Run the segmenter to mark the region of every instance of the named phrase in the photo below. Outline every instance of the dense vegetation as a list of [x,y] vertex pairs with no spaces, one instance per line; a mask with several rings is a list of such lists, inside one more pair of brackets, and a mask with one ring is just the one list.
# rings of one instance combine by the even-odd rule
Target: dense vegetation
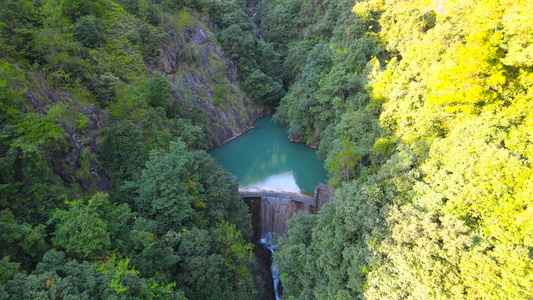
[[[220,109],[236,107],[246,95],[228,79],[232,63],[210,50],[207,55],[192,33],[199,32],[204,44],[220,45],[238,68],[244,92],[260,105],[279,106],[276,118],[287,125],[289,134],[319,148],[336,191],[334,200],[315,215],[298,214],[290,220],[288,236],[280,238],[276,258],[286,298],[309,299],[435,299],[533,299],[533,209],[532,200],[533,62],[533,14],[530,1],[496,0],[413,1],[371,0],[355,1],[337,0],[263,0],[259,2],[203,0],[4,0],[0,8],[0,299],[129,299],[133,298],[200,299],[251,299],[259,297],[260,283],[254,277],[250,217],[236,190],[236,183],[205,151],[211,146],[204,108],[195,99],[207,100]],[[163,52],[176,50],[175,62],[162,61]],[[203,79],[191,85],[180,73]]]
[[331,176],[331,184],[336,185],[335,201],[322,209],[318,215],[298,215],[290,221],[288,238],[281,238],[276,257],[286,296],[301,299],[340,299],[353,298],[376,299],[531,299],[533,295],[533,249],[532,160],[533,46],[531,1],[481,1],[461,0],[444,2],[371,0],[354,3],[350,1],[265,1],[261,3],[263,36],[274,43],[285,62],[284,77],[294,83],[281,102],[277,117],[288,124],[290,134],[302,136],[306,142],[318,144]]
[[[254,276],[255,259],[251,251],[251,223],[247,208],[238,195],[236,181],[206,153],[209,143],[205,112],[196,104],[201,100],[211,101],[215,107],[237,109],[243,93],[228,80],[229,64],[215,51],[219,42],[224,45],[231,36],[225,33],[225,28],[236,28],[248,33],[253,29],[250,16],[231,15],[245,10],[244,3],[207,1],[82,0],[6,0],[0,7],[0,299],[186,299],[252,299],[258,296],[261,285]],[[264,91],[256,97],[270,95],[271,101],[278,101],[282,94],[276,80],[260,71],[276,61],[265,59],[249,66],[249,74],[243,71],[246,90],[254,90],[256,85],[264,85]],[[172,74],[160,72],[169,68],[162,59],[163,45],[177,45],[177,63]],[[202,56],[200,45],[189,37],[196,31],[200,31],[211,48],[207,58]],[[186,72],[198,73],[204,85],[191,87],[186,81]],[[209,13],[219,27],[219,38],[208,32],[209,22],[203,14]],[[215,96],[209,96],[201,91],[212,91]],[[267,53],[268,46],[259,50]],[[230,56],[238,55],[228,50]]]

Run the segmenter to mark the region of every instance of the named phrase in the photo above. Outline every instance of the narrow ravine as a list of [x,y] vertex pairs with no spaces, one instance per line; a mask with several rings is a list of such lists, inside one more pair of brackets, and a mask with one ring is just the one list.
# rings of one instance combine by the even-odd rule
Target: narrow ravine
[[[301,212],[305,214],[315,213],[318,201],[316,202],[314,197],[298,192],[275,189],[255,188],[244,188],[239,190],[244,202],[248,205],[252,220],[254,246],[254,251],[258,258],[259,271],[265,284],[265,293],[262,299],[279,299],[283,294],[282,284],[277,269],[276,263],[273,259],[273,255],[276,250],[276,242],[275,237],[278,235],[285,235],[287,232],[286,222],[297,212]],[[319,185],[318,191],[322,191],[322,185]],[[318,192],[317,195],[326,194],[323,192]]]
[[315,205],[311,196],[302,192],[312,193],[319,182],[325,182],[327,175],[323,167],[323,161],[316,156],[316,150],[312,149],[301,143],[290,142],[282,125],[273,121],[271,116],[266,116],[255,121],[256,128],[224,145],[213,150],[209,153],[225,168],[237,178],[240,191],[252,191],[257,190],[257,196],[245,196],[241,194],[252,216],[254,251],[258,259],[259,268],[257,272],[265,283],[264,287],[266,291],[262,299],[280,299],[282,292],[280,279],[275,263],[272,258],[275,251],[275,241],[272,236],[286,234],[287,230],[286,221],[299,211],[307,214],[312,212],[311,206]]
[[248,7],[248,8],[252,14],[252,20],[254,27],[254,31],[258,39],[262,39],[263,38],[261,34],[260,33],[259,27],[256,16],[260,8],[260,7],[258,4],[254,3],[250,3]]
[[275,246],[273,242],[273,236],[271,232],[268,232],[265,237],[260,240],[260,242],[270,250],[272,254],[270,269],[272,275],[273,283],[273,287],[275,295],[275,299],[277,300],[281,299],[282,286],[275,262],[274,258]]

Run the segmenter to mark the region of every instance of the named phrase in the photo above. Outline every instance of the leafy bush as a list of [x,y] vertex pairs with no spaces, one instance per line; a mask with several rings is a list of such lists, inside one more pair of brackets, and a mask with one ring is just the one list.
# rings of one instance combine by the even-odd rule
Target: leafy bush
[[139,0],[122,0],[123,5],[126,11],[132,14],[136,15],[139,13],[140,9],[140,5]]
[[216,106],[220,105],[226,98],[229,91],[228,87],[224,84],[216,84],[213,89],[214,95],[213,104]]
[[[141,129],[128,120],[124,120],[109,127],[100,145],[100,158],[106,166],[110,167],[112,171],[116,182],[119,183],[126,180],[133,180],[137,178],[148,157],[148,151],[144,143],[144,135]],[[123,150],[128,148],[128,152]]]
[[187,43],[179,50],[178,55],[178,59],[180,62],[184,62],[189,64],[193,64],[198,63],[202,61],[202,57],[194,43]]
[[130,32],[125,36],[127,40],[131,43],[135,45],[141,42],[141,40],[140,36],[138,32],[132,32],[134,31]]
[[86,16],[79,19],[74,26],[73,30],[73,34],[76,41],[80,42],[84,46],[90,48],[94,48],[97,44],[102,38],[102,36],[99,30],[97,25],[97,21],[94,17],[90,16]]
[[153,26],[158,27],[161,22],[161,16],[156,6],[154,5],[150,5],[148,8],[147,12],[146,21]]
[[61,6],[61,11],[64,16],[67,17],[72,21],[74,21],[82,17],[90,14],[94,8],[94,0],[63,0]]
[[244,84],[244,88],[251,99],[261,104],[265,105],[272,106],[276,105],[279,101],[285,94],[283,88],[280,83],[274,82],[272,78],[268,76],[261,71],[256,69],[245,79]]
[[160,43],[155,31],[156,31],[152,25],[148,24],[143,24],[139,29],[139,33],[140,39],[142,43],[141,48],[143,56],[146,60],[152,63],[156,62],[156,59],[159,55],[159,51]]

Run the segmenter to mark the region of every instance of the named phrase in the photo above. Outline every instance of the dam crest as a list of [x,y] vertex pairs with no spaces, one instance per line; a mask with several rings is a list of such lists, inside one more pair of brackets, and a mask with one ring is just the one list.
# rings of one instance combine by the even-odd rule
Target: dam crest
[[284,235],[287,233],[286,221],[292,217],[295,213],[300,212],[307,214],[314,214],[326,203],[331,201],[333,197],[333,188],[320,182],[314,189],[314,194],[309,194],[298,191],[294,191],[279,189],[250,187],[248,188],[239,188],[239,192],[241,197],[248,206],[252,217],[253,232],[255,241],[265,238],[269,232]]

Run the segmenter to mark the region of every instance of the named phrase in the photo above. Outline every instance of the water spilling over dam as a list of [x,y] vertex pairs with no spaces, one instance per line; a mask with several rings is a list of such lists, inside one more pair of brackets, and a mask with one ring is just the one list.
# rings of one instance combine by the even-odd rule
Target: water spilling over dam
[[287,230],[286,221],[297,212],[309,213],[311,210],[312,197],[303,194],[281,190],[252,188],[250,189],[240,189],[241,196],[249,207],[249,210],[252,216],[252,221],[254,240],[259,240],[265,238],[268,233],[286,234]]
[[256,188],[241,188],[239,191],[245,203],[249,206],[249,210],[252,216],[252,220],[254,240],[259,240],[265,238],[268,233],[276,233],[282,235],[286,234],[287,230],[286,221],[296,213],[301,212],[305,214],[314,213],[325,203],[331,201],[332,195],[332,188],[323,184],[318,184],[315,188],[315,192],[313,195],[300,192],[278,189]]
[[271,116],[266,116],[256,120],[254,129],[222,146],[211,150],[210,154],[226,169],[232,174],[237,181],[242,198],[249,208],[252,218],[254,251],[256,255],[258,266],[257,271],[259,277],[265,282],[265,292],[261,299],[276,299],[273,287],[280,285],[273,282],[278,280],[272,276],[273,265],[272,256],[275,246],[275,236],[287,234],[287,227],[286,222],[297,212],[308,214],[316,213],[322,204],[330,200],[332,195],[330,187],[317,183],[327,181],[327,172],[323,169],[324,161],[316,155],[316,150],[302,143],[294,143],[289,140],[283,125],[274,121]]
[[[275,249],[275,242],[273,239],[273,234],[285,235],[287,231],[286,221],[299,211],[305,214],[315,213],[326,203],[332,200],[333,192],[333,188],[320,183],[315,187],[313,195],[301,192],[278,189],[256,188],[243,188],[239,189],[240,194],[244,201],[248,206],[252,216],[253,236],[253,240],[265,247],[273,254]],[[267,256],[262,263],[270,266],[269,275],[270,278],[264,278],[266,286],[270,286],[273,291],[268,298],[264,294],[262,299],[280,299],[281,289],[281,285],[272,256]],[[259,244],[255,247],[261,247]]]

